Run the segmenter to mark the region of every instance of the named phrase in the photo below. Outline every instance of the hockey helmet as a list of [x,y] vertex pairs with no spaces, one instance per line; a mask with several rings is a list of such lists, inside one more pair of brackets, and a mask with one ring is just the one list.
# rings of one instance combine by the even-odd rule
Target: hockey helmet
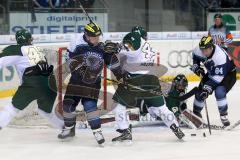
[[32,39],[32,35],[29,31],[25,29],[20,29],[22,30],[18,30],[15,35],[15,36],[17,43],[17,44],[22,45],[28,45]]
[[136,26],[132,28],[131,32],[138,32],[136,33],[140,34],[141,37],[146,40],[147,38],[147,33],[145,29],[143,27],[139,26]]
[[102,33],[101,28],[95,23],[91,22],[87,24],[84,29],[84,33],[90,37],[96,37],[101,35]]
[[141,37],[138,33],[134,32],[132,32],[128,33],[128,34],[124,36],[123,41],[124,42],[122,42],[125,47],[130,48],[133,50],[138,50],[140,48],[141,44]]
[[208,36],[203,36],[205,37],[202,37],[199,43],[199,47],[202,51],[202,49],[206,49],[212,47],[213,47],[213,41],[212,37]]
[[178,74],[173,80],[172,82],[176,89],[180,91],[185,91],[187,89],[188,85],[188,81],[185,75],[183,74]]

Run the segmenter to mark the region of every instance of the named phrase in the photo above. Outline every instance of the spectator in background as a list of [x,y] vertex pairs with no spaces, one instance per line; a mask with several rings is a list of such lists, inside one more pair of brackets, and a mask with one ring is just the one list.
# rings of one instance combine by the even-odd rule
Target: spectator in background
[[80,0],[80,1],[84,8],[92,8],[95,1],[96,0]]
[[209,28],[208,35],[212,37],[214,44],[216,44],[218,45],[226,50],[227,50],[228,44],[231,43],[233,39],[232,35],[226,26],[223,24],[222,19],[222,15],[220,14],[215,14],[214,19],[214,25],[213,25]]
[[76,0],[60,0],[60,5],[58,5],[62,8],[75,8],[76,6]]
[[234,0],[221,0],[221,8],[229,8],[234,7],[232,8],[236,7],[234,5]]
[[33,0],[34,4],[34,7],[41,8],[55,8],[59,6],[59,0]]
[[222,0],[198,0],[199,3],[202,7],[207,8],[211,8],[209,9],[214,8],[219,8],[220,6],[220,1]]

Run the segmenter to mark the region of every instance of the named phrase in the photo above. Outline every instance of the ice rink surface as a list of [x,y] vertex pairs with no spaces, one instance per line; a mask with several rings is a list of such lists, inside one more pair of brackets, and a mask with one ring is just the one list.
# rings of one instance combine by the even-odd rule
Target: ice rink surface
[[[232,131],[225,131],[213,130],[211,137],[206,129],[199,130],[183,129],[186,135],[184,142],[178,141],[171,131],[165,127],[151,126],[152,127],[134,128],[133,131],[134,142],[130,145],[122,144],[115,145],[111,143],[111,139],[116,135],[114,128],[108,127],[103,127],[103,132],[106,139],[106,143],[104,148],[98,147],[93,137],[92,132],[88,129],[77,130],[77,135],[72,141],[66,142],[62,142],[57,139],[57,134],[60,132],[51,128],[39,129],[41,128],[21,129],[8,127],[0,131],[0,160],[17,160],[21,159],[26,160],[98,160],[240,160],[240,152],[239,148],[240,144],[240,126]],[[240,120],[240,81],[238,81],[234,87],[229,93],[227,97],[229,104],[229,118],[232,124],[239,120]],[[221,125],[214,96],[210,96],[207,101],[210,118],[210,122],[213,124]],[[192,105],[193,97],[188,102],[188,108],[192,110]],[[7,99],[2,99],[0,102],[0,106],[3,106]],[[191,83],[189,89],[190,89],[197,84],[195,83]],[[197,136],[193,137],[189,135],[196,132]],[[207,137],[203,137],[203,132],[206,132]],[[207,117],[203,114],[204,119]],[[204,109],[202,113],[206,113]]]

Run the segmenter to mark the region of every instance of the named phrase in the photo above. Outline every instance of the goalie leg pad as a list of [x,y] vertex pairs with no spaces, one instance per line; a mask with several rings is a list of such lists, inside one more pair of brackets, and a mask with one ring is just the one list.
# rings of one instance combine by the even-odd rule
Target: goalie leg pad
[[0,112],[0,128],[6,127],[17,114],[19,111],[19,110],[15,108],[12,104],[9,104],[9,106],[5,106]]
[[114,115],[115,113],[115,118],[117,129],[123,130],[128,128],[129,126],[128,116],[126,107],[120,104],[117,104],[113,111]]
[[204,123],[202,119],[194,114],[191,110],[187,109],[186,109],[182,112],[181,117],[182,115],[184,119],[185,116],[186,120],[189,120],[191,123],[189,123],[192,127],[191,122],[196,128],[200,128],[203,124]]

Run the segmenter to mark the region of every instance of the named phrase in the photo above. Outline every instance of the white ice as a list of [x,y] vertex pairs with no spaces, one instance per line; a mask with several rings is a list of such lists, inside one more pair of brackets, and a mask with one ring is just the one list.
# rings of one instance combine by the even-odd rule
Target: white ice
[[[132,145],[113,145],[110,141],[116,134],[113,128],[107,126],[102,128],[107,142],[104,148],[101,148],[97,146],[91,131],[87,129],[85,130],[77,130],[77,135],[71,142],[62,142],[57,139],[58,131],[51,128],[39,129],[41,128],[22,129],[10,128],[12,127],[4,128],[0,133],[0,160],[17,160],[21,159],[28,160],[81,160],[145,160],[240,160],[240,152],[239,148],[240,144],[240,127],[232,131],[221,131],[213,130],[211,137],[209,134],[207,129],[199,130],[198,131],[187,129],[183,129],[186,134],[185,142],[179,142],[170,130],[169,130],[164,127],[155,127],[134,128],[133,131],[134,140]],[[229,113],[230,121],[233,123],[240,119],[240,81],[238,81],[227,97],[229,104]],[[210,116],[210,123],[221,125],[215,99],[212,95],[207,101],[207,104]],[[188,108],[192,110],[192,105],[193,97],[188,102]],[[4,105],[8,99],[0,100],[0,106]],[[197,137],[191,137],[190,133],[196,133]],[[195,83],[191,83],[189,89],[197,84]],[[204,138],[202,135],[204,131],[208,136]],[[202,117],[206,117],[204,113]]]

